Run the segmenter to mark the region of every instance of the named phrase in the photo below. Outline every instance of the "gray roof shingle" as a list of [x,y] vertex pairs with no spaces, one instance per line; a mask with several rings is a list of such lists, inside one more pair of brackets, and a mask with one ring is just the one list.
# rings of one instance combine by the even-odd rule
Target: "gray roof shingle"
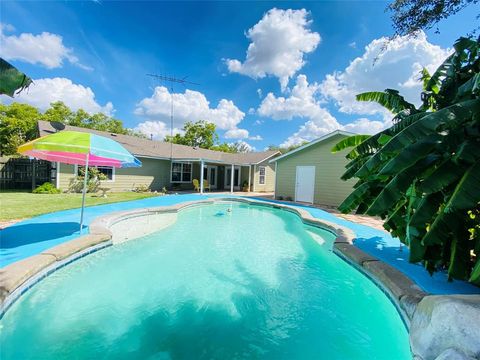
[[[137,157],[147,157],[163,159],[168,159],[172,158],[178,160],[202,160],[230,164],[241,164],[245,165],[252,164],[257,164],[263,161],[271,158],[280,153],[277,151],[267,151],[261,152],[239,153],[233,154],[181,145],[140,138],[134,136],[118,134],[67,125],[65,125],[65,130],[93,133],[102,136],[113,139],[124,146],[125,148]],[[50,122],[39,120],[38,125],[40,137],[57,132]]]

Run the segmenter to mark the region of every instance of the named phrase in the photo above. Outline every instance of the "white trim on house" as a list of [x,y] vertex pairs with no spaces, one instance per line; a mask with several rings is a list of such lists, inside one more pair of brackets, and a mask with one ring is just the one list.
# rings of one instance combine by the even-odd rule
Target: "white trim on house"
[[[89,166],[89,168],[93,168],[92,167],[96,168],[100,167],[107,168],[112,168],[112,178],[111,180],[107,178],[106,180],[100,180],[103,182],[108,182],[110,183],[115,182],[116,169],[115,167],[107,166],[98,166],[94,165],[96,166]],[[74,166],[74,173],[73,171],[74,176],[78,176],[78,166],[76,163]]]
[[[170,171],[170,183],[174,184],[183,183],[191,183],[193,179],[193,162],[183,161],[172,160],[170,163],[171,166]],[[183,173],[184,173],[183,169],[183,165],[185,164],[189,164],[190,166],[190,180],[188,181],[182,181],[184,180],[177,181],[173,181],[173,165],[174,163],[178,163],[182,164],[181,171],[181,179],[183,179]],[[200,173],[203,174],[203,172]]]
[[353,133],[341,130],[336,130],[319,138],[310,142],[280,156],[269,161],[269,163],[275,162],[293,154],[318,143],[328,139],[336,135],[343,135],[347,136],[358,135],[355,133]]
[[60,189],[60,162],[56,162],[56,183],[55,185],[57,189]]
[[[238,186],[233,186],[234,191],[235,190],[239,190],[241,187],[241,170],[242,166],[240,165],[231,164],[230,166],[225,165],[224,178],[224,189],[228,189],[230,190],[232,186],[232,182],[231,179],[234,179],[233,184],[235,183],[234,174],[236,169],[237,170],[238,168],[238,177],[237,175]],[[230,178],[228,175],[228,170],[230,170],[231,171]],[[233,175],[232,173],[232,165],[233,167]]]
[[273,198],[276,199],[277,192],[276,188],[277,190],[277,174],[278,162],[275,162],[275,171],[274,169],[275,173],[274,186],[274,194]]
[[[277,152],[263,159],[262,160],[255,163],[251,163],[254,165],[257,165],[273,157],[278,155],[279,153],[281,154],[280,150],[279,152],[278,150]],[[270,162],[274,161],[274,159],[270,161]]]

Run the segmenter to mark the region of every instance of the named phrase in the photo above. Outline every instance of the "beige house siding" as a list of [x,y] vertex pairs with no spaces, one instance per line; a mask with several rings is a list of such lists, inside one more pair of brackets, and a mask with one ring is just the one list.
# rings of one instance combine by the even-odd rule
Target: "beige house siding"
[[[253,177],[253,191],[258,192],[273,192],[275,188],[275,163],[268,163],[268,161],[259,164],[252,167]],[[260,174],[259,169],[261,166],[265,166],[265,172],[266,176],[265,180],[265,184],[260,184],[259,182]]]
[[[131,191],[135,186],[147,185],[152,190],[161,190],[164,186],[168,187],[170,184],[170,161],[145,158],[139,158],[142,162],[142,167],[138,168],[125,168],[115,169],[115,174],[114,181],[102,181],[102,186],[109,188],[113,191]],[[71,180],[75,175],[74,173],[75,169],[74,165],[60,164],[60,171],[59,188],[64,191],[68,190]]]
[[[109,188],[113,191],[130,191],[138,186],[146,185],[152,190],[160,190],[165,187],[170,190],[190,190],[194,188],[192,182],[184,183],[170,183],[171,165],[170,160],[164,160],[139,157],[143,165],[139,168],[125,168],[115,169],[114,181],[102,181],[102,186]],[[259,170],[257,165],[252,165],[251,177],[251,187],[253,191],[268,192],[274,192],[275,178],[274,164],[269,164],[267,161],[261,164],[266,167],[266,184],[262,185],[258,184]],[[64,191],[68,190],[72,179],[75,177],[75,165],[60,164],[59,173],[59,188]],[[217,190],[230,190],[224,188],[224,178],[226,170],[230,165],[223,165],[205,162],[208,164],[217,166]],[[192,179],[200,179],[200,162],[192,162]],[[241,166],[240,185],[240,189],[244,181],[248,181],[249,166]]]
[[348,161],[344,156],[348,153],[348,149],[334,154],[331,151],[332,147],[346,135],[339,134],[299,151],[278,161],[276,172],[277,179],[275,196],[291,197],[295,201],[296,166],[315,166],[315,180],[314,203],[323,205],[338,206],[352,191],[355,180],[344,181],[339,178],[345,171],[345,167]]

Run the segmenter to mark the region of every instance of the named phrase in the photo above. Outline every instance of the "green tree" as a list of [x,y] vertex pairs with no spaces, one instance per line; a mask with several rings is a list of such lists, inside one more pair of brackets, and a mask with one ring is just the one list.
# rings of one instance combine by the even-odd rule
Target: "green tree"
[[280,151],[282,155],[283,154],[287,153],[300,147],[308,143],[309,142],[305,141],[301,143],[296,145],[292,145],[288,147],[281,147],[277,145],[269,145],[267,149],[269,150],[276,151]]
[[[440,21],[454,14],[468,6],[478,3],[478,0],[395,0],[386,8],[392,12],[392,19],[396,35],[412,35],[421,30],[427,30],[433,27]],[[478,26],[472,31],[475,32],[479,30]]]
[[62,123],[77,126],[81,126],[72,123],[75,115],[73,111],[62,102],[60,101],[50,103],[50,108],[46,110],[41,119],[47,121],[51,122],[53,121]]
[[126,134],[130,132],[123,127],[122,121],[106,115],[102,113],[90,114],[82,109],[80,109],[75,112],[73,111],[62,102],[58,101],[51,104],[51,107],[42,115],[42,120],[49,121],[55,121],[74,126],[121,134]]
[[25,142],[34,139],[37,135],[37,122],[41,114],[36,108],[26,104],[14,103],[8,105],[0,104],[0,155],[11,155],[16,153],[16,148]]
[[212,150],[224,152],[229,153],[237,153],[238,151],[238,149],[230,144],[224,142],[213,146],[210,149]]
[[342,179],[358,178],[354,190],[338,208],[345,213],[354,211],[382,217],[385,228],[409,247],[411,263],[422,262],[430,273],[442,269],[447,269],[449,278],[466,279],[480,286],[480,68],[480,42],[461,37],[454,45],[455,52],[443,62],[432,76],[424,69],[422,75],[424,90],[421,95],[423,104],[418,108],[409,103],[394,90],[359,94],[357,100],[378,102],[394,113],[393,126],[371,137],[355,136],[342,141],[331,150],[336,151],[353,146],[347,157],[350,161]]
[[186,122],[183,128],[184,133],[183,135],[177,134],[174,136],[166,136],[165,139],[166,142],[172,142],[178,144],[207,149],[211,149],[215,145],[217,144],[219,138],[216,132],[216,128],[215,124],[202,120],[195,122]]
[[51,103],[50,108],[46,110],[43,114],[36,108],[26,104],[14,103],[8,105],[0,104],[0,153],[3,155],[14,155],[18,146],[28,141],[35,139],[38,135],[38,131],[37,126],[38,120],[54,121],[73,126],[88,128],[103,131],[120,134],[124,134],[141,137],[146,136],[131,129],[124,128],[122,121],[106,115],[102,113],[90,114],[81,109],[73,111],[61,101]]

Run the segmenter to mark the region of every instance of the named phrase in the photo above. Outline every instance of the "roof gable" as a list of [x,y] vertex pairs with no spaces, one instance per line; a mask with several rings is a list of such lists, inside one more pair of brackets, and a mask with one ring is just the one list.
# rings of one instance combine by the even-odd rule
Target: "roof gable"
[[358,135],[357,134],[341,130],[336,130],[323,136],[317,139],[310,142],[282,155],[270,160],[270,162],[275,162],[279,160],[290,156],[303,150],[325,141],[337,135],[349,136],[356,135]]

